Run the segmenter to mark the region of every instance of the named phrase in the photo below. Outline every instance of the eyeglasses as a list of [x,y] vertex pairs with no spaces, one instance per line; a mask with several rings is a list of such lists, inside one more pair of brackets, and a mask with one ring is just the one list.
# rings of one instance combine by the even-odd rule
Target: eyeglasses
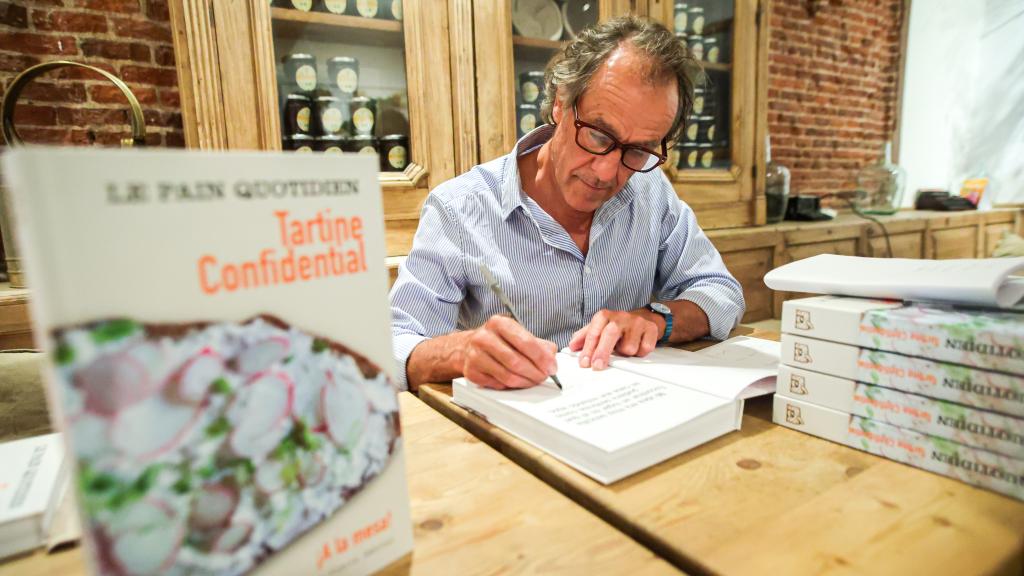
[[621,163],[632,171],[645,173],[653,170],[662,164],[667,160],[667,149],[665,140],[661,140],[661,154],[640,146],[622,143],[609,133],[598,127],[584,122],[579,119],[575,103],[573,107],[576,134],[575,141],[580,148],[592,154],[599,155],[607,155],[617,148],[622,148]]

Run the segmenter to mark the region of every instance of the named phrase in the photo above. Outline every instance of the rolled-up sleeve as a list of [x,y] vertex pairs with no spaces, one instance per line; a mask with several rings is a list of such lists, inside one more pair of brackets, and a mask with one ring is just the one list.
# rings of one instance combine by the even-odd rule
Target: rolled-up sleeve
[[727,338],[730,331],[738,325],[746,307],[740,284],[728,271],[719,253],[698,224],[693,210],[674,197],[674,191],[662,224],[655,298],[662,301],[689,300],[701,308],[708,316],[711,337],[720,340]]
[[407,389],[407,360],[414,348],[426,339],[453,332],[456,328],[460,305],[465,295],[465,274],[461,233],[455,214],[432,193],[426,200],[411,250],[405,261],[400,267],[398,276],[390,292],[394,356],[398,367],[396,378],[401,389]]

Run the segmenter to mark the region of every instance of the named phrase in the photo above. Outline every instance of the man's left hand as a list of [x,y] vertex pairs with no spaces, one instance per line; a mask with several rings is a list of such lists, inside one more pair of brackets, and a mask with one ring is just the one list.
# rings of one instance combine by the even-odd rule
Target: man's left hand
[[579,363],[581,367],[602,370],[608,366],[612,352],[625,356],[647,356],[655,347],[665,328],[650,318],[655,314],[644,311],[622,311],[602,310],[594,316],[589,324],[575,333],[569,343],[569,349],[575,352],[580,352]]

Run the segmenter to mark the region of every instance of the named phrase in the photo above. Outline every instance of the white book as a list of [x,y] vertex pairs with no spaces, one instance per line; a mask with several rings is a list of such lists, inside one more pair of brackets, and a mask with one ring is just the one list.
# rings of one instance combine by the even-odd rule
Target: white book
[[263,574],[372,573],[398,560],[412,550],[412,532],[391,343],[382,206],[375,161],[372,157],[180,151],[25,148],[7,152],[2,161],[13,199],[32,298],[32,317],[38,344],[47,351],[48,397],[74,463],[76,499],[92,572],[126,574]]
[[0,558],[38,548],[46,543],[53,513],[62,494],[67,485],[63,444],[59,434],[54,433],[0,444],[0,522]]
[[454,401],[602,483],[609,484],[741,427],[744,393],[752,383],[767,384],[766,394],[774,388],[774,375],[778,367],[778,343],[741,337],[695,352],[663,348],[642,359],[614,357],[609,368],[600,372],[579,367],[577,356],[563,351],[557,354],[559,378],[564,387],[561,391],[550,380],[537,387],[519,390],[495,390],[482,388],[462,378],[453,381]]
[[877,258],[824,254],[799,260],[779,267],[765,275],[764,282],[770,289],[789,291],[877,298],[952,302],[971,305],[1006,308],[1015,307],[1024,299],[1024,278],[1011,276],[1024,270],[1024,257],[1006,258],[936,260],[890,258]]
[[955,441],[965,445],[981,448],[1019,459],[1024,459],[1024,419],[975,408],[952,402],[810,371],[781,364],[776,394],[809,403]]
[[773,421],[780,425],[893,460],[904,463],[1013,497],[1024,501],[1024,461],[887,423],[783,396],[775,395],[773,409]]
[[958,309],[932,304],[909,303],[828,295],[790,300],[783,304],[781,332],[814,338],[978,368],[1024,375],[1024,312],[986,309]]

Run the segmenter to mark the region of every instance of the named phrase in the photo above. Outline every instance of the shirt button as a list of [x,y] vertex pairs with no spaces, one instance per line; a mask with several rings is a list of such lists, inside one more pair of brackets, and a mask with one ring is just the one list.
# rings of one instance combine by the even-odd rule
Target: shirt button
[[584,268],[584,270],[587,275],[591,274],[591,269],[589,266],[585,265]]

